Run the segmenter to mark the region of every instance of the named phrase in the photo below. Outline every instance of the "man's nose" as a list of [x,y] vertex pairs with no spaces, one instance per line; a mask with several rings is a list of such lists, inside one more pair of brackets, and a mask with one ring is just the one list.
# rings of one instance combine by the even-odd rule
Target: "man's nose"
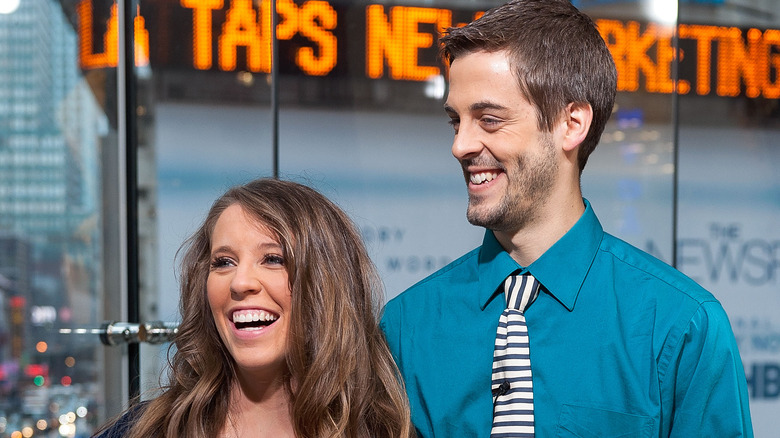
[[466,124],[461,124],[458,131],[455,135],[452,146],[452,153],[455,158],[459,160],[467,159],[478,155],[484,147],[478,135],[477,129]]

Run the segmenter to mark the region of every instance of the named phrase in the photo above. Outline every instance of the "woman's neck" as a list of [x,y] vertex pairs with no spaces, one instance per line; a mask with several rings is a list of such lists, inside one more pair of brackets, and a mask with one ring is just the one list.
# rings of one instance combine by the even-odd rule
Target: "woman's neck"
[[251,436],[256,437],[270,437],[291,438],[295,436],[291,413],[291,404],[289,391],[283,379],[263,380],[254,380],[247,376],[238,378],[231,392],[231,402],[228,417],[221,435],[226,438]]

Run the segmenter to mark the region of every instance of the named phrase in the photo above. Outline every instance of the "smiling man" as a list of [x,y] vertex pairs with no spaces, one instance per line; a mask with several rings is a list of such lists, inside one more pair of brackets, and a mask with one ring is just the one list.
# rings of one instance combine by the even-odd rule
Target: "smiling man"
[[597,145],[613,107],[616,90],[616,70],[610,54],[593,23],[566,0],[519,0],[496,8],[466,27],[450,29],[442,39],[444,57],[449,63],[449,92],[445,107],[455,132],[451,151],[462,167],[468,193],[467,218],[472,224],[486,228],[483,244],[387,303],[382,324],[407,386],[415,425],[421,437],[582,436],[681,437],[752,436],[745,375],[729,321],[719,302],[707,291],[670,266],[604,232],[590,204],[581,196],[580,177],[588,157]]

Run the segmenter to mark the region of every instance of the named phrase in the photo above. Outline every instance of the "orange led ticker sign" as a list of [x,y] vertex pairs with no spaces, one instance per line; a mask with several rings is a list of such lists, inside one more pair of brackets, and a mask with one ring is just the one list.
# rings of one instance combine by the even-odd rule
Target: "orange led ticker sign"
[[[773,99],[780,97],[780,31],[772,29],[763,31],[753,28],[745,32],[738,28],[701,25],[679,24],[678,29],[681,77],[676,84],[671,75],[672,64],[675,60],[675,50],[672,44],[673,33],[671,28],[664,28],[651,23],[642,31],[639,22],[632,21],[596,20],[597,25],[615,60],[618,72],[618,90],[623,91],[636,91],[640,89],[640,77],[644,78],[644,90],[653,93],[672,93],[676,89],[681,94],[687,94],[693,91],[699,95],[710,95],[714,86],[717,96],[732,97],[743,93],[751,98],[762,97]],[[685,77],[682,73],[683,69],[694,70],[690,77]]]
[[[309,0],[297,3],[292,0],[276,0],[278,19],[275,30],[277,39],[286,48],[280,66],[310,76],[344,75],[340,64],[361,64],[364,76],[371,79],[389,78],[393,80],[422,81],[445,72],[437,57],[436,41],[444,28],[461,25],[482,15],[480,11],[460,11],[436,8],[371,4],[367,6],[347,5],[321,0]],[[678,49],[673,46],[673,29],[652,23],[599,19],[596,23],[615,60],[618,71],[618,90],[707,95],[780,98],[780,30],[681,24],[677,27]],[[170,0],[146,3],[143,8],[171,8],[184,19],[160,18],[160,23],[146,22],[140,9],[133,21],[137,64],[163,68],[170,66],[172,56],[186,56],[180,66],[202,70],[271,72],[272,0]],[[112,7],[107,19],[96,19],[92,0],[81,0],[78,5],[79,59],[83,69],[116,67],[118,58],[116,6]],[[679,80],[672,78],[672,67],[679,53]],[[166,30],[183,22],[189,27],[178,31]],[[191,48],[186,55],[180,54],[182,40]],[[177,49],[161,43],[176,39]],[[170,16],[171,11],[165,14],[149,13],[147,17]],[[348,60],[338,58],[340,53],[350,56]]]
[[[96,53],[91,50],[93,43],[93,13],[91,1],[83,0],[76,6],[79,19],[78,31],[79,37],[79,58],[81,67],[85,69],[91,69],[109,67],[116,67],[118,62],[118,31],[117,4],[112,5],[110,18],[107,23],[106,30],[102,37],[104,52]],[[135,58],[135,64],[139,66],[148,65],[149,36],[145,26],[144,18],[139,14],[134,20],[134,35],[136,51]]]

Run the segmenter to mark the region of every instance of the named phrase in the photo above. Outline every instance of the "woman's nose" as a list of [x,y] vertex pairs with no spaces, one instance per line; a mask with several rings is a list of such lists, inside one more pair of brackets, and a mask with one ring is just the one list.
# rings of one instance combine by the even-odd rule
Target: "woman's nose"
[[230,284],[231,292],[241,294],[259,293],[262,288],[260,280],[256,270],[254,267],[247,265],[238,265]]

